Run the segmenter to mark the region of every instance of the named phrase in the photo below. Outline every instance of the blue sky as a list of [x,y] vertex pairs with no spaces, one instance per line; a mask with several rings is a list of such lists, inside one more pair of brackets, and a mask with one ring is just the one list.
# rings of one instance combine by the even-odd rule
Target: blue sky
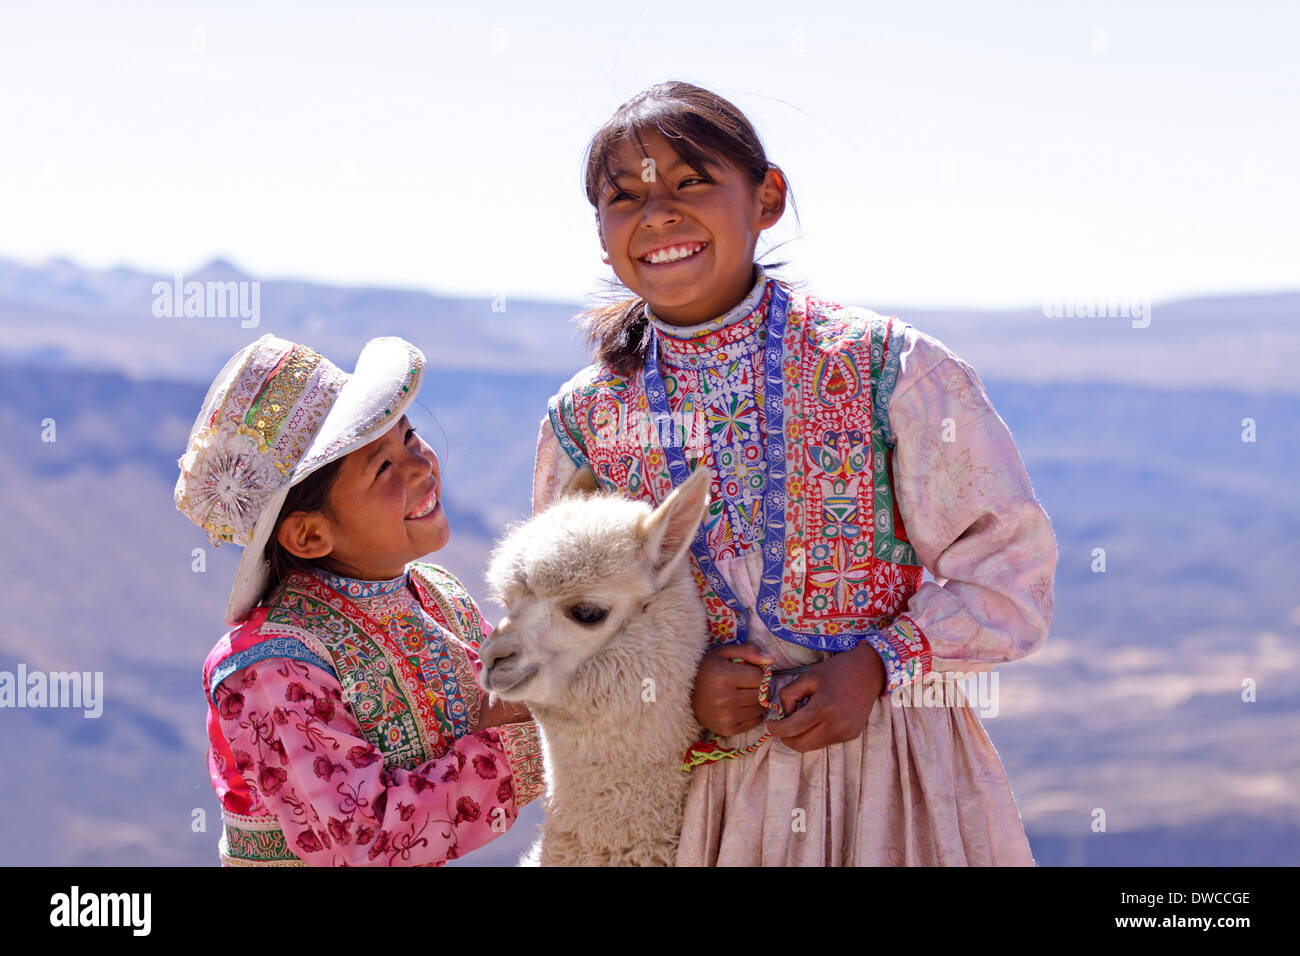
[[1300,5],[1288,3],[714,3],[690,6],[512,1],[489,5],[345,4],[6,3],[0,10],[0,255],[35,263],[57,254],[97,267],[123,264],[170,274],[223,255],[257,275],[580,302],[606,275],[580,179],[582,153],[593,130],[624,100],[654,82],[676,77],[713,89],[745,110],[791,183],[799,209],[768,234],[817,293],[853,304],[974,307],[1032,306],[1053,295],[1144,291],[1154,298],[1297,288],[1300,145]]

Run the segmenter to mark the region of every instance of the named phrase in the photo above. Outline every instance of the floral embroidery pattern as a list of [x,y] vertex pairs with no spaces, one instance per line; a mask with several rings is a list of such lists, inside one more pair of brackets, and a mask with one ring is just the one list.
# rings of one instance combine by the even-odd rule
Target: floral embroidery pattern
[[[543,789],[540,744],[532,721],[470,733],[466,701],[472,687],[473,716],[478,713],[477,653],[435,621],[417,599],[413,580],[399,588],[377,587],[353,601],[357,582],[319,572],[293,575],[271,603],[218,643],[205,666],[205,688],[210,694],[210,771],[223,808],[222,860],[235,865],[349,864],[437,865],[484,844],[509,828],[520,807]],[[311,634],[313,651],[296,659],[277,655],[293,634]],[[419,569],[426,578],[447,572],[430,564]],[[222,662],[236,660],[247,665],[231,672]],[[474,606],[479,636],[487,627]],[[330,655],[328,663],[316,656],[322,649]]]
[[[774,325],[776,286],[771,280],[757,310],[743,320],[693,341],[656,334],[658,363],[641,375],[625,380],[596,365],[580,373],[551,401],[550,416],[557,438],[577,464],[589,463],[603,486],[653,504],[662,501],[674,486],[660,436],[652,430],[639,442],[610,443],[609,434],[592,429],[592,421],[625,421],[653,410],[656,388],[677,422],[699,407],[708,423],[708,443],[698,458],[714,470],[715,482],[703,529],[708,558],[717,563],[764,547],[765,569],[756,607],[765,624],[779,637],[825,650],[847,650],[876,628],[888,625],[920,585],[922,570],[895,506],[890,471],[892,450],[877,411],[877,391],[897,379],[897,352],[904,325],[891,318],[802,296],[793,297]],[[696,555],[715,642],[745,638],[746,625],[724,581],[716,580]]]

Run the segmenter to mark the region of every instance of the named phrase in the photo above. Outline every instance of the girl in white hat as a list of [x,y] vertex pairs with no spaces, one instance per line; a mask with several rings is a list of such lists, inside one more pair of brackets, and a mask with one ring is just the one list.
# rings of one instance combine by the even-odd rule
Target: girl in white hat
[[175,491],[176,506],[206,532],[214,545],[229,541],[244,547],[227,611],[229,626],[204,663],[212,782],[222,805],[221,861],[227,865],[439,865],[481,846],[509,829],[521,808],[544,789],[537,727],[525,711],[487,701],[478,687],[478,646],[490,629],[465,587],[444,568],[416,560],[446,545],[450,531],[441,503],[442,481],[437,455],[416,433],[405,414],[422,384],[426,360],[418,348],[397,337],[377,338],[366,344],[350,377],[312,349],[268,334],[237,353],[215,379],[192,431]]

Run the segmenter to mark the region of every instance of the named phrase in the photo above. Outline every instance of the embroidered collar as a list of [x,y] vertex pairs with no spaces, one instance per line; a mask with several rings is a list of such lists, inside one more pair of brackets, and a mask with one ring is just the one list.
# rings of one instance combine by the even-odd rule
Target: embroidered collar
[[755,263],[758,282],[742,302],[714,320],[690,327],[672,326],[653,316],[647,306],[647,313],[655,329],[659,345],[659,356],[667,366],[681,368],[710,367],[727,364],[761,351],[766,341],[766,327],[771,298],[771,286],[761,266]]
[[313,565],[310,571],[333,590],[350,599],[380,597],[394,594],[406,587],[410,578],[409,566],[400,576],[385,580],[363,580],[343,576]]
[[760,263],[754,263],[755,282],[750,291],[742,301],[721,316],[693,326],[680,326],[667,323],[655,316],[647,303],[645,307],[645,313],[649,320],[659,330],[661,338],[667,337],[680,340],[697,338],[732,324],[748,316],[758,307],[766,285],[766,273]]

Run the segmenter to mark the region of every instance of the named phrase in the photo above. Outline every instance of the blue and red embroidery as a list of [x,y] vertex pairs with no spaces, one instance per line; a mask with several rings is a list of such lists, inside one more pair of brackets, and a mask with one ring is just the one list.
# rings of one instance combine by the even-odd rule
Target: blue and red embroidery
[[[699,339],[684,341],[652,332],[657,360],[628,380],[594,365],[575,376],[551,402],[550,416],[558,440],[577,464],[590,464],[602,486],[657,504],[703,460],[716,473],[710,509],[693,548],[695,569],[710,615],[715,643],[745,639],[747,617],[713,563],[762,547],[764,569],[756,606],[763,623],[778,637],[822,650],[845,650],[874,634],[873,646],[910,653],[904,634],[891,626],[921,582],[922,568],[908,540],[891,490],[892,435],[888,427],[888,399],[898,375],[898,353],[904,326],[893,318],[800,295],[792,302],[780,284],[770,279],[759,307],[747,318]],[[692,448],[692,421],[698,413],[707,422],[707,442]],[[628,427],[642,420],[671,422],[670,429]],[[879,637],[879,628],[892,628],[887,638]]]

